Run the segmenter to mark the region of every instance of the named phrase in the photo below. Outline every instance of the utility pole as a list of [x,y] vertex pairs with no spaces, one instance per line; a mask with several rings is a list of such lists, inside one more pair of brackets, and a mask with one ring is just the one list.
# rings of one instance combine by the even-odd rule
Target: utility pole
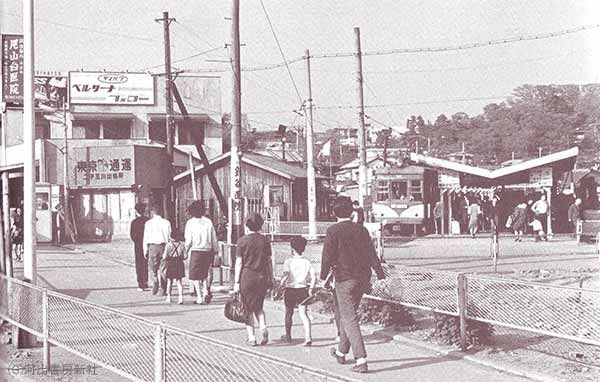
[[36,248],[36,228],[35,179],[35,152],[34,137],[35,127],[34,94],[34,23],[33,19],[34,9],[34,0],[23,0],[24,60],[24,113],[23,117],[24,165],[24,190],[23,195],[24,235],[24,278],[35,285],[37,273]]
[[359,112],[358,115],[358,146],[359,151],[358,155],[359,159],[359,188],[358,192],[359,198],[359,205],[364,208],[365,199],[367,195],[367,181],[366,158],[366,134],[365,121],[364,102],[363,83],[362,58],[360,32],[360,28],[356,27],[354,28],[356,52],[355,52],[357,67],[357,88]]
[[69,188],[69,178],[68,155],[68,139],[67,134],[68,130],[66,108],[66,100],[62,98],[62,119],[64,131],[63,154],[63,215],[64,213],[63,223],[64,227],[63,232],[63,240],[66,244],[66,238],[70,237],[73,242],[75,242],[70,223],[70,211]]
[[312,89],[311,78],[310,53],[307,48],[305,52],[307,67],[308,91],[307,110],[308,108],[308,123],[306,129],[306,154],[307,168],[307,188],[308,210],[308,240],[316,240],[317,236],[316,221],[316,186],[313,147],[313,110]]
[[166,115],[165,119],[166,125],[166,146],[168,162],[167,169],[167,189],[168,193],[164,201],[164,205],[167,219],[175,226],[175,212],[174,201],[175,193],[173,183],[174,142],[173,113],[172,71],[171,66],[170,35],[170,23],[176,20],[169,17],[169,13],[165,11],[162,18],[154,20],[163,24],[165,72],[165,95]]
[[241,168],[240,152],[241,132],[241,73],[240,50],[239,17],[240,0],[232,0],[231,20],[232,24],[231,35],[231,43],[233,79],[232,93],[231,130],[230,185],[230,193],[228,225],[228,244],[236,243],[238,238],[242,235],[243,223],[242,211]]

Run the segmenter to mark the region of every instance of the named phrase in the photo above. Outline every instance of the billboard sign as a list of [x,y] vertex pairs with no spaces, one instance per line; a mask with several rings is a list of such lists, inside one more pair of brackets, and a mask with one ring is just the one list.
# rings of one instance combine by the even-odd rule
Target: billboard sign
[[155,81],[152,75],[145,73],[119,73],[97,72],[69,72],[69,98],[70,104],[104,105],[155,105]]
[[95,187],[107,188],[129,186],[135,183],[134,164],[134,146],[128,146],[110,147],[81,147],[72,149],[71,159],[72,163],[71,181],[74,186]]
[[61,108],[66,100],[66,77],[62,76],[41,76],[36,73],[34,84],[35,90],[35,106],[39,108],[43,105],[52,108]]
[[9,103],[22,105],[24,92],[23,82],[24,64],[24,44],[22,35],[11,35],[7,34],[2,36],[2,71],[3,101]]

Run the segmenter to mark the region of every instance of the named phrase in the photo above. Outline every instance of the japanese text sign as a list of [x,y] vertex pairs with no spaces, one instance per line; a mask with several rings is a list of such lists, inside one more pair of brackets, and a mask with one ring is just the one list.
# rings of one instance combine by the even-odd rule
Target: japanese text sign
[[123,105],[154,105],[155,99],[154,79],[151,74],[143,73],[115,73],[93,72],[69,72],[69,99],[71,104]]
[[114,187],[129,186],[135,183],[134,160],[134,151],[133,146],[124,146],[120,147],[97,147],[73,148],[74,157],[72,159],[72,180],[74,184],[78,186],[99,187]]
[[2,71],[3,101],[9,103],[23,104],[23,80],[24,64],[23,60],[24,54],[24,44],[22,35],[2,35]]

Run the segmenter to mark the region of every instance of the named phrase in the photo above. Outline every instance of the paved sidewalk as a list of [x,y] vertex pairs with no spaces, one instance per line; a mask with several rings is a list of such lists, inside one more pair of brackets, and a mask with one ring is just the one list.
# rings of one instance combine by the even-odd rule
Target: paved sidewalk
[[[158,322],[162,322],[234,344],[244,344],[245,331],[242,325],[228,321],[223,316],[223,305],[226,299],[224,294],[216,295],[213,303],[207,306],[199,306],[192,303],[192,296],[186,295],[184,305],[166,304],[161,297],[152,296],[150,292],[140,292],[136,290],[134,268],[125,261],[115,261],[99,253],[71,251],[62,248],[42,247],[38,254],[39,284],[66,294],[125,311]],[[525,381],[526,379],[474,364],[461,358],[460,352],[443,355],[411,345],[399,343],[387,337],[370,333],[366,337],[371,374],[357,375],[349,371],[350,365],[339,366],[329,356],[329,348],[334,345],[335,327],[332,323],[319,319],[314,321],[313,332],[314,344],[312,348],[301,347],[302,329],[297,316],[293,334],[299,339],[292,345],[283,344],[278,340],[283,332],[283,315],[280,309],[270,304],[266,304],[271,340],[270,345],[253,349],[278,357],[365,381],[391,381],[408,380],[417,382],[441,380],[456,381]]]

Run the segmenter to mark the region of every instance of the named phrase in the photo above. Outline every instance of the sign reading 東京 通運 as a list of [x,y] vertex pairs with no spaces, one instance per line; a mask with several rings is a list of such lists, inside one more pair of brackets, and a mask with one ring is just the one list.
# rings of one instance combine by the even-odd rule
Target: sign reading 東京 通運
[[73,151],[71,177],[72,184],[76,186],[99,187],[106,188],[128,186],[135,183],[134,154],[133,146],[129,146],[115,147],[111,146],[109,147],[96,147],[74,148]]
[[24,44],[22,35],[7,35],[2,35],[2,57],[1,55],[2,71],[3,101],[9,103],[23,105],[23,94],[24,52]]
[[114,105],[155,105],[155,81],[153,75],[146,73],[119,73],[97,72],[69,72],[69,99],[71,104]]

